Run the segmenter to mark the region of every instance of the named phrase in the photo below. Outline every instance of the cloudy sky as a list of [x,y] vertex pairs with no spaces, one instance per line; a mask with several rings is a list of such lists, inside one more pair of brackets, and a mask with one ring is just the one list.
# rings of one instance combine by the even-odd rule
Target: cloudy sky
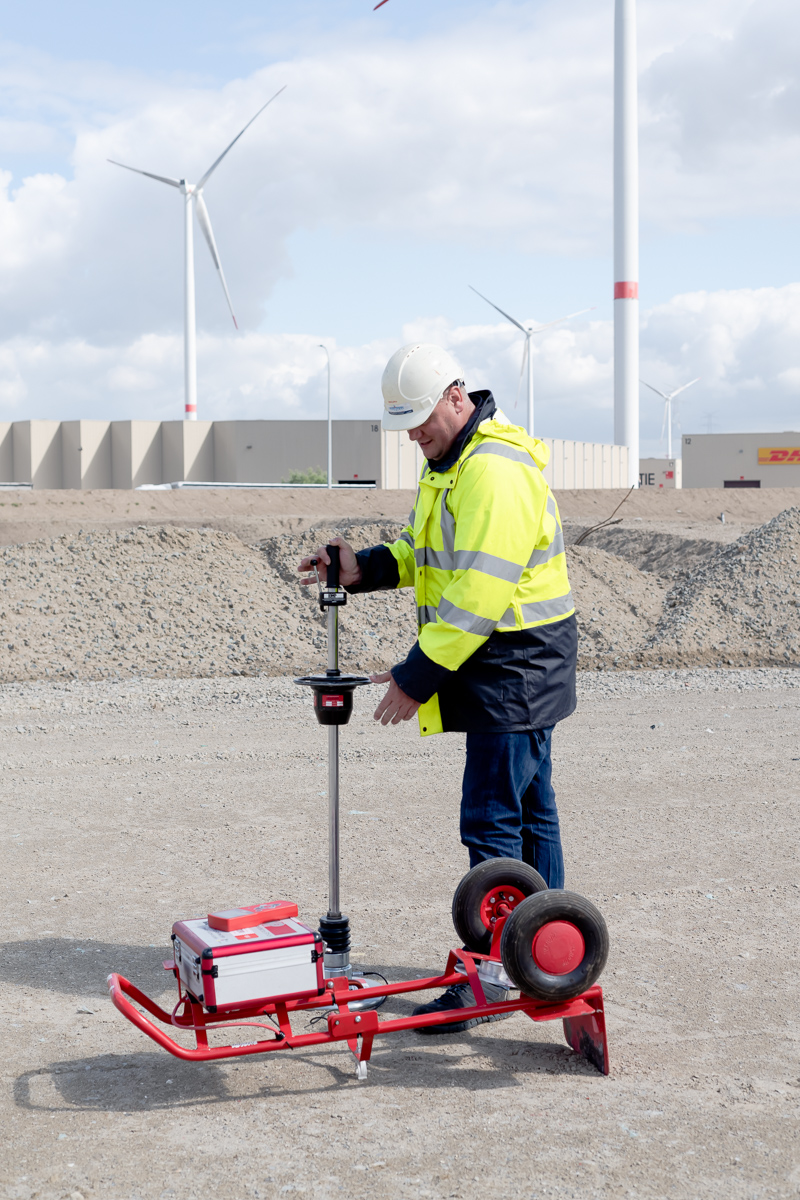
[[[322,416],[325,391],[323,342],[332,350],[334,407],[341,416],[372,416],[380,409],[380,370],[394,347],[412,339],[438,340],[453,349],[473,387],[491,387],[506,410],[522,419],[520,336],[467,288],[471,283],[521,320],[543,322],[592,305],[590,314],[543,334],[534,344],[538,434],[602,441],[612,440],[612,122],[613,0],[393,0],[374,13],[371,0],[239,0],[229,7],[205,0],[30,1],[0,8],[0,419],[182,416],[182,204],[177,191],[108,164],[111,157],[162,175],[196,180],[273,91],[287,89],[248,131],[208,184],[205,195],[240,326],[236,333],[205,245],[196,234],[199,417]],[[700,375],[680,410],[683,432],[800,429],[800,13],[794,0],[639,0],[640,84],[642,377],[665,390]],[[642,451],[662,452],[660,403],[642,389]]]

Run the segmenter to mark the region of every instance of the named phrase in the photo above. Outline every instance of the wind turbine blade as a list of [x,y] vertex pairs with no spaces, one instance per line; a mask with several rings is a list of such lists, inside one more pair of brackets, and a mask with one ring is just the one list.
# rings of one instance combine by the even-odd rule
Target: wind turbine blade
[[524,375],[527,362],[527,356],[529,352],[529,340],[526,336],[524,343],[524,346],[520,373],[514,407],[515,409],[518,405],[520,391]]
[[567,315],[531,330],[531,333],[537,334],[557,324],[571,319],[586,312],[594,310],[596,306],[593,306]]
[[201,193],[197,190],[194,195],[197,216],[199,225],[208,245],[214,264],[218,272],[235,327],[238,329],[238,324],[235,315],[215,241],[208,211]]
[[640,383],[646,386],[660,396],[664,400],[666,401],[670,399],[668,395],[641,379],[640,378]]
[[180,181],[165,177],[123,164],[115,160],[108,160],[108,162],[134,172],[164,183],[177,188],[181,186]]
[[208,169],[198,182],[196,186],[198,190],[201,189],[224,158],[240,138],[259,116],[285,89],[287,85],[284,85],[263,105],[249,122],[244,127]]
[[667,414],[669,409],[669,401],[665,401],[660,439],[663,443],[665,429],[666,429],[667,418]]
[[387,0],[379,0],[379,3],[375,5],[373,11],[376,11],[386,3],[389,1]]
[[675,397],[700,380],[701,377],[697,377],[697,378],[684,385],[683,385],[671,393],[671,398],[675,398]]
[[527,336],[528,331],[514,318],[501,309],[471,285],[468,285],[471,289],[483,299],[487,303],[502,315]]

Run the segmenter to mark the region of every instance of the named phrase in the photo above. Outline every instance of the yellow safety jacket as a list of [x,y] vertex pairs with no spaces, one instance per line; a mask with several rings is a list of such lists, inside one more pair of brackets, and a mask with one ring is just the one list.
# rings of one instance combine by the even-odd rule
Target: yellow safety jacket
[[[420,648],[430,660],[454,672],[494,633],[515,632],[560,621],[575,613],[568,579],[562,527],[556,501],[542,474],[550,453],[542,441],[534,439],[499,411],[479,424],[451,469],[435,472],[424,464],[410,521],[397,541],[387,546],[397,561],[400,587],[415,586]],[[419,708],[420,729],[424,736],[443,731],[437,694]]]

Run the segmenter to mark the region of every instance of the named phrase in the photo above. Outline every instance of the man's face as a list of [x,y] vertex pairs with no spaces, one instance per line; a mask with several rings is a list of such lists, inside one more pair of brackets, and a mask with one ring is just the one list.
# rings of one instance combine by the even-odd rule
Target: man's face
[[407,432],[411,441],[418,443],[423,454],[429,460],[436,461],[445,455],[466,423],[474,408],[465,391],[456,386],[450,386],[434,409],[430,416],[423,424]]

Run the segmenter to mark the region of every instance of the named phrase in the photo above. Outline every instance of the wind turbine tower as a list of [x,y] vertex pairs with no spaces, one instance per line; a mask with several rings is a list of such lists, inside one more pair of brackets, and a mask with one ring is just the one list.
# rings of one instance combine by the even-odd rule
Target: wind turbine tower
[[638,288],[639,260],[638,233],[638,122],[636,32],[636,0],[615,0],[614,141],[614,437],[616,443],[629,447],[629,486],[636,486],[639,474],[639,311]]
[[203,194],[205,184],[231,149],[262,112],[285,88],[281,88],[258,111],[195,184],[190,184],[184,179],[173,179],[135,168],[110,159],[111,163],[166,184],[179,190],[184,202],[184,239],[185,261],[184,296],[184,364],[185,386],[185,420],[197,420],[196,323],[193,225],[193,208],[197,215],[198,223],[207,243],[222,286],[235,327],[238,327]]

